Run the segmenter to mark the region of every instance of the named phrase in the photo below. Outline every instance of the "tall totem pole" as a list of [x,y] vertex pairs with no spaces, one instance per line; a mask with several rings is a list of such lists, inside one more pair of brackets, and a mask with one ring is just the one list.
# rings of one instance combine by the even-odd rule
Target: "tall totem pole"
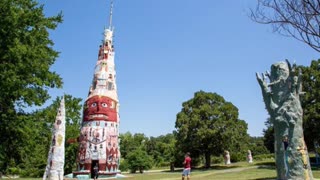
[[282,180],[312,180],[313,176],[311,170],[308,153],[303,134],[302,121],[303,111],[300,102],[300,95],[302,94],[301,73],[296,71],[296,65],[291,66],[289,61],[272,64],[271,69],[271,73],[267,72],[261,76],[257,73],[257,79],[261,88],[266,107],[269,113],[271,122],[274,126],[275,149],[275,153],[277,173],[277,179]]
[[115,175],[120,172],[118,169],[119,167],[120,155],[118,134],[119,136],[119,105],[116,82],[116,75],[114,59],[115,51],[114,53],[113,39],[112,12],[113,2],[111,1],[109,28],[104,29],[104,38],[101,45],[99,46],[98,59],[94,71],[93,81],[90,87],[88,96],[84,104],[82,126],[81,124],[80,136],[77,140],[79,144],[79,148],[77,157],[78,171],[74,172],[74,177],[85,176],[93,176],[93,167],[98,165],[99,173],[98,171],[99,177]]

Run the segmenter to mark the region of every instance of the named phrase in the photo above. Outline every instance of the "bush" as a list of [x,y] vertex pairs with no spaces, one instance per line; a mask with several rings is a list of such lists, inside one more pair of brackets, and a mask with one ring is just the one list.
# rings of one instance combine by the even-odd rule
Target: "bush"
[[138,169],[140,172],[141,173],[143,173],[144,170],[147,170],[151,168],[153,163],[152,160],[151,156],[148,155],[146,151],[145,151],[140,148],[139,148],[135,150],[129,153],[128,153],[127,157],[128,165],[129,168],[131,173],[135,173]]
[[171,163],[166,161],[164,162],[162,162],[157,165],[157,167],[170,167]]
[[10,167],[9,169],[8,167],[6,174],[15,175],[20,175],[21,170],[18,168],[14,167]]
[[122,171],[127,171],[129,169],[129,165],[127,161],[128,160],[122,159],[121,158],[120,163],[119,169]]
[[211,164],[219,164],[224,162],[224,160],[222,156],[218,157],[216,156],[212,156],[211,159]]
[[20,175],[22,177],[42,177],[44,173],[44,169],[32,168],[27,168],[29,169],[21,170]]
[[262,154],[254,156],[253,155],[253,160],[259,160],[257,161],[261,160],[274,159],[274,154]]
[[239,152],[233,152],[235,153],[230,152],[230,158],[231,162],[236,162],[245,161],[246,159],[246,153],[242,152],[243,153]]

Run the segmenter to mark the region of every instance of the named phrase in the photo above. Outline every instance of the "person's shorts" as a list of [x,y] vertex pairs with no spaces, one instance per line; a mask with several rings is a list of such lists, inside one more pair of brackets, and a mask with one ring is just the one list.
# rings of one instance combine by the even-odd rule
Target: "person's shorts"
[[186,176],[190,175],[191,171],[191,169],[189,168],[187,168],[183,170],[182,175],[182,176]]

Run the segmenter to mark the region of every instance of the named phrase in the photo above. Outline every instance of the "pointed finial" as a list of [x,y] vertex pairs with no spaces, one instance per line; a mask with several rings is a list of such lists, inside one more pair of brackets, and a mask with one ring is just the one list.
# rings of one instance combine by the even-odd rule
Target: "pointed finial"
[[111,31],[112,25],[112,16],[113,4],[113,0],[111,0],[110,10],[109,23],[109,28]]

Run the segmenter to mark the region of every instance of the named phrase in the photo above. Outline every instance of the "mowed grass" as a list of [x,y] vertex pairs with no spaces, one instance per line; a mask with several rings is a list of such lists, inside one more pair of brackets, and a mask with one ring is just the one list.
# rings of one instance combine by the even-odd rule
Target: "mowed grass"
[[[196,180],[263,180],[276,179],[276,170],[274,165],[274,161],[270,160],[264,161],[256,162],[252,164],[249,164],[245,162],[234,163],[230,165],[224,165],[220,164],[212,166],[210,169],[203,169],[201,168],[193,169],[191,175],[191,179]],[[173,172],[166,171],[156,172],[146,172],[142,174],[123,174],[128,177],[125,179],[136,180],[181,180],[181,171],[180,169]],[[315,178],[320,180],[320,167],[316,168],[313,168],[313,174]]]
[[[196,180],[263,180],[276,179],[276,172],[275,167],[273,161],[262,161],[251,164],[245,163],[247,162],[234,163],[230,165],[226,165],[218,164],[213,166],[209,169],[197,168],[192,170],[191,179]],[[142,174],[138,173],[134,174],[126,173],[122,173],[127,177],[123,179],[134,180],[181,180],[181,169],[176,169],[175,173],[164,170],[153,170],[147,171]],[[315,179],[320,179],[320,167],[313,167],[313,174]],[[21,178],[15,180],[39,180],[43,178]]]

